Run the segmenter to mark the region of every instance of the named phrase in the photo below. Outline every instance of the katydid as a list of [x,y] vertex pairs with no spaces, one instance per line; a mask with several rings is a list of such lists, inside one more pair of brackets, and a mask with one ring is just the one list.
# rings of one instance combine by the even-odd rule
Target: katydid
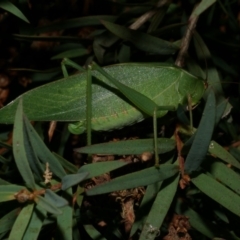
[[[191,104],[194,105],[199,102],[205,90],[204,80],[194,76],[182,69],[171,65],[151,63],[130,63],[126,64],[118,64],[103,68],[108,74],[121,83],[133,89],[152,100],[156,103],[156,106],[162,106],[156,117],[161,117],[165,115],[170,108],[176,109],[179,104],[187,104],[189,95],[191,98]],[[86,73],[82,72],[48,84],[32,90],[24,94],[0,110],[0,123],[13,123],[15,113],[19,98],[23,98],[23,103],[24,111],[30,120],[43,121],[79,121],[74,130],[86,131]],[[121,128],[141,121],[151,114],[145,113],[128,100],[110,81],[96,70],[92,70],[91,73],[93,77],[92,90],[92,97],[91,101],[92,105],[92,130],[99,131],[108,131]],[[140,101],[139,105],[143,104]]]
[[[86,71],[67,77],[66,72],[64,73],[65,78],[30,91],[22,95],[24,112],[30,120],[45,121],[78,121],[77,124],[70,124],[70,130],[75,133],[81,133],[85,131],[87,126],[88,145],[91,141],[90,135],[91,130],[100,131],[107,131],[121,128],[141,121],[145,118],[154,115],[154,120],[158,117],[164,116],[168,110],[175,110],[179,104],[187,104],[189,98],[191,98],[191,104],[194,105],[198,103],[202,96],[205,90],[205,85],[203,80],[192,75],[180,68],[171,65],[151,63],[130,63],[126,64],[119,64],[108,67],[102,68],[95,64]],[[12,123],[18,102],[20,97],[0,110],[0,123]],[[156,129],[156,121],[154,121],[154,137],[157,138]],[[156,166],[158,164],[157,153],[155,145]],[[76,64],[70,61],[65,61],[71,65]],[[81,66],[77,68],[81,71]]]

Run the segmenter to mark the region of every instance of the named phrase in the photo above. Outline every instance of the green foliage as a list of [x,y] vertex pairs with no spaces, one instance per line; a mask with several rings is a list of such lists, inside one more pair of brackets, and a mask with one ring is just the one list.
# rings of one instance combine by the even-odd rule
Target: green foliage
[[[8,33],[3,28],[1,49],[10,48],[8,39],[20,52],[0,67],[13,63],[10,67],[25,67],[20,72],[26,79],[25,72],[32,81],[31,90],[14,96],[0,111],[0,239],[58,239],[63,240],[96,239],[180,239],[180,235],[194,239],[240,239],[239,180],[240,159],[239,140],[239,88],[232,88],[230,83],[239,77],[239,29],[236,10],[237,1],[189,1],[181,1],[181,6],[169,1],[102,1],[93,1],[97,14],[86,1],[57,1],[53,3],[32,3],[24,1],[1,1],[1,22],[15,25]],[[46,141],[47,121],[59,121],[51,142]],[[36,26],[36,22],[41,21],[43,16],[48,16],[52,21],[43,26]],[[34,57],[30,64],[24,57],[29,54]],[[74,162],[69,161],[72,157],[69,144],[74,150]],[[68,129],[75,133],[84,133],[79,136],[69,134]],[[71,71],[67,64],[77,69],[77,73]],[[61,73],[59,59],[65,59],[61,62],[64,78]],[[4,86],[0,81],[0,91],[6,90]],[[103,13],[98,4],[106,6]],[[228,81],[229,85],[222,84],[222,80]],[[188,45],[193,34],[193,44]],[[75,63],[65,58],[74,58]],[[12,138],[6,139],[12,131]]]

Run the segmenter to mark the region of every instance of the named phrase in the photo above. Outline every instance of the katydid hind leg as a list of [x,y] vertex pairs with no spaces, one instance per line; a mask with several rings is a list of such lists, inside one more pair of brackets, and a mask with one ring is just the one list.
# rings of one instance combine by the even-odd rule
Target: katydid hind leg
[[[64,58],[61,63],[62,71],[65,78],[68,77],[68,72],[66,66],[69,66],[80,71],[86,71],[86,69],[85,69],[73,61],[67,58]],[[69,131],[73,134],[81,134],[85,132],[86,130],[86,122],[77,122],[75,123],[70,123],[68,126]],[[91,137],[87,138],[87,142],[90,143],[91,141]],[[86,120],[88,117],[88,113],[86,113]],[[88,79],[88,74],[87,76],[87,81]],[[88,123],[87,125],[89,125]]]

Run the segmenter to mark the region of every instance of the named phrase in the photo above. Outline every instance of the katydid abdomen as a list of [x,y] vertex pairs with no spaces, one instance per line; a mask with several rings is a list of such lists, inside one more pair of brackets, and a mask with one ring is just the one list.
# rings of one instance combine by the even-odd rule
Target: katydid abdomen
[[[159,106],[173,106],[177,108],[178,104],[183,104],[187,102],[188,95],[191,96],[192,105],[198,103],[202,96],[205,90],[204,81],[179,68],[163,64],[146,64],[133,63],[129,64],[120,64],[103,68],[113,77],[124,84],[136,90],[150,98]],[[86,109],[86,72],[73,75],[61,80],[53,82],[27,92],[0,110],[0,123],[13,123],[16,109],[20,97],[23,97],[23,106],[24,112],[30,120],[41,121],[80,121],[83,128],[85,127]],[[104,77],[96,71],[92,71],[93,78],[92,91],[92,129],[97,131],[118,129],[135,123],[140,121],[147,117],[135,107]],[[160,117],[165,115],[168,111],[162,111]]]

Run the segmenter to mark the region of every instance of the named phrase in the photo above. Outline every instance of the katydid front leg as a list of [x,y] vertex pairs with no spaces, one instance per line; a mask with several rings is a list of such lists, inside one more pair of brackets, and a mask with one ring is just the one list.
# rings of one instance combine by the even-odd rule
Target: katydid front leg
[[[69,59],[65,58],[62,62],[61,64],[64,77],[68,77],[68,73],[66,67],[66,65],[70,66],[80,71],[86,71],[87,86],[86,91],[86,124],[87,140],[87,144],[88,146],[91,145],[91,128],[92,110],[92,101],[91,103],[92,95],[92,89],[91,87],[92,83],[91,66],[88,67],[87,70],[86,70],[79,65]],[[85,127],[84,127],[80,125],[77,128],[79,134],[85,131]],[[72,125],[73,129],[76,125]],[[71,129],[71,124],[70,126],[70,131]]]

